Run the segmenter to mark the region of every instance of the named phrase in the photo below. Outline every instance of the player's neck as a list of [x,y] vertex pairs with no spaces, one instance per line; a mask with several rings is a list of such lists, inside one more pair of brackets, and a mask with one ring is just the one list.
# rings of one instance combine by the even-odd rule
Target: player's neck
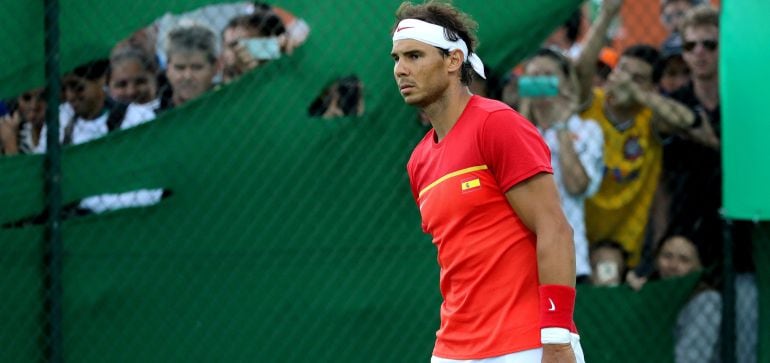
[[444,138],[455,124],[464,110],[472,95],[469,91],[467,86],[463,85],[459,87],[449,87],[446,92],[434,102],[422,109],[430,121],[435,131],[438,143]]

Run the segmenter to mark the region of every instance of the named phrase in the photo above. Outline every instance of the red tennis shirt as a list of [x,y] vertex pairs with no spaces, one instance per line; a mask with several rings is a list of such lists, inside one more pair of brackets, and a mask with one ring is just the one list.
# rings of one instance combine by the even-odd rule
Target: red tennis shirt
[[435,143],[435,131],[431,130],[415,148],[407,165],[412,190],[420,210],[423,230],[433,236],[433,243],[437,246],[440,271],[440,289],[444,300],[441,306],[441,322],[433,352],[435,356],[452,359],[477,359],[497,356],[540,347],[539,304],[536,237],[521,221],[505,197],[505,192],[515,185],[539,173],[552,173],[549,150],[537,130],[530,122],[503,103],[473,95],[461,116],[443,140]]

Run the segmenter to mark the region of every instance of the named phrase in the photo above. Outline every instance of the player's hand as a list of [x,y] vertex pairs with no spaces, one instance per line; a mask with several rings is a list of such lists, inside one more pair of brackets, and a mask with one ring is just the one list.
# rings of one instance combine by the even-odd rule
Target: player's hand
[[573,350],[571,344],[544,344],[543,347],[542,363],[576,363],[576,358]]

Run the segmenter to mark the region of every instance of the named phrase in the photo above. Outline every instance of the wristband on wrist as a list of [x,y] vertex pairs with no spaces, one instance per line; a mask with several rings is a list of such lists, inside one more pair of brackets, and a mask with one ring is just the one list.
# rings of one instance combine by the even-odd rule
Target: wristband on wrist
[[571,343],[571,333],[568,329],[560,328],[541,328],[541,344],[566,344]]
[[576,291],[573,287],[561,285],[542,285],[539,287],[540,301],[540,328],[561,328],[575,332],[575,328],[573,318]]

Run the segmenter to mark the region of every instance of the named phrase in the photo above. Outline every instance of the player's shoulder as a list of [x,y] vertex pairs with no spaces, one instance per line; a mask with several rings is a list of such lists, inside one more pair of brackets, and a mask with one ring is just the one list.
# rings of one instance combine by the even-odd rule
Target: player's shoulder
[[471,100],[471,107],[478,112],[489,113],[493,113],[503,111],[513,112],[512,108],[506,104],[498,100],[490,99],[482,96],[474,95]]

